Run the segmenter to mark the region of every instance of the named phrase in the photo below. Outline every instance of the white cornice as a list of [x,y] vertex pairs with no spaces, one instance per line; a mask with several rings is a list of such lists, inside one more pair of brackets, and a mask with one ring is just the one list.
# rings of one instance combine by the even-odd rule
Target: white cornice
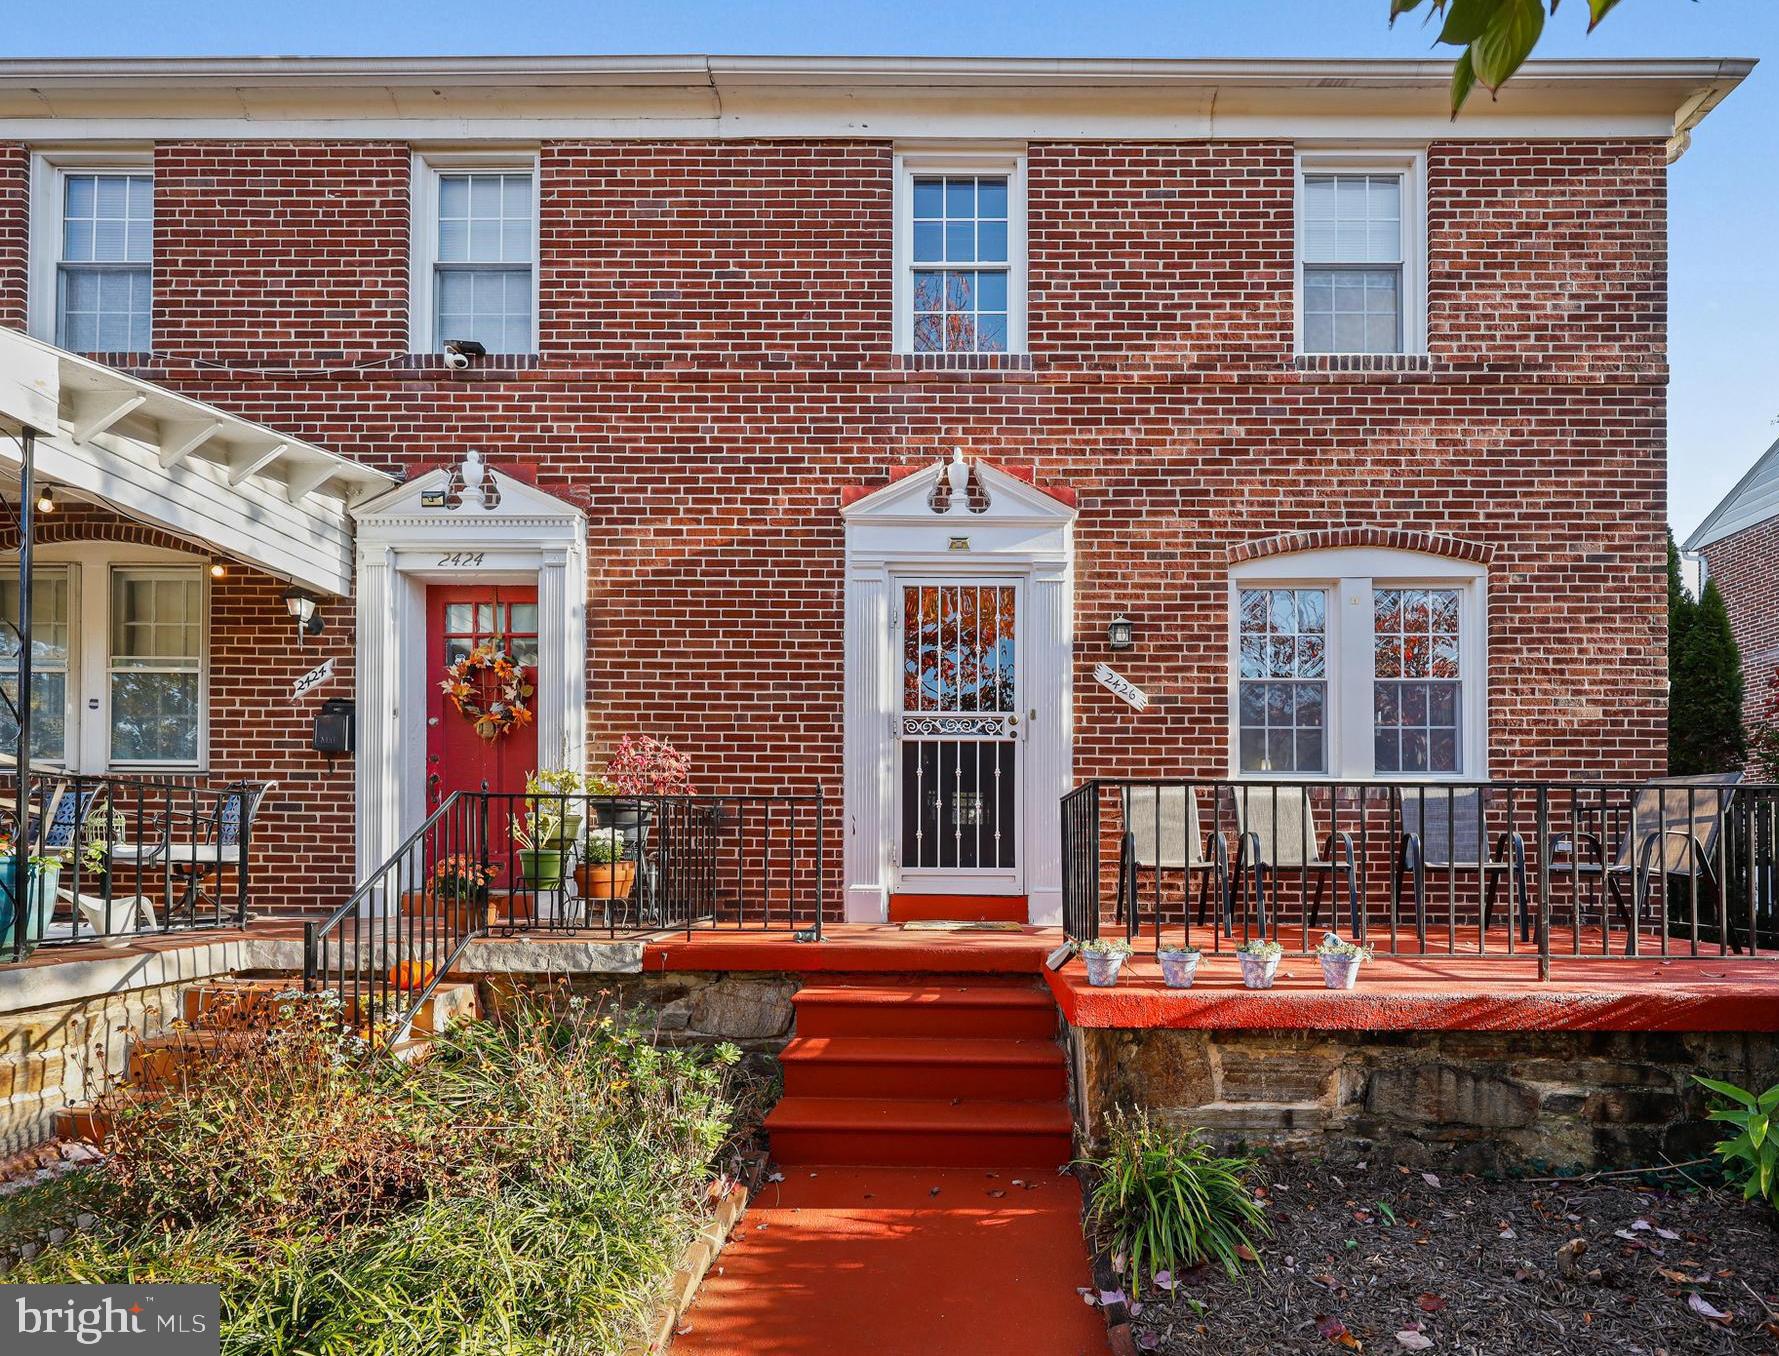
[[925,137],[1225,139],[1330,135],[1401,139],[1597,136],[1672,136],[1693,126],[1753,68],[1753,61],[1721,59],[1544,61],[1528,63],[1496,102],[1478,95],[1456,123],[1447,116],[1448,61],[1101,60],[845,57],[549,57],[480,58],[209,58],[0,61],[0,136],[33,140],[320,137],[414,141],[579,137]]

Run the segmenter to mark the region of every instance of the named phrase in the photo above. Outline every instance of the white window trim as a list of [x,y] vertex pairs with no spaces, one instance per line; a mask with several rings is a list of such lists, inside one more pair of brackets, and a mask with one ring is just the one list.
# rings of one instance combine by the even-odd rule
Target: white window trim
[[[39,568],[64,568],[68,571],[70,619],[67,716],[63,766],[69,773],[202,772],[209,768],[210,748],[212,587],[206,557],[169,549],[108,542],[77,542],[41,545],[34,550],[34,561]],[[200,572],[202,594],[203,624],[200,638],[198,758],[192,761],[149,763],[110,761],[110,632],[111,576],[114,570],[186,568]],[[17,575],[17,556],[0,557],[0,568]]]
[[[80,687],[80,600],[81,570],[76,566],[65,562],[36,560],[33,580],[50,572],[59,573],[66,581],[68,644],[63,669],[65,676],[64,692],[65,702],[63,715],[64,745],[61,759],[33,759],[49,766],[67,768],[71,750],[79,757],[79,702],[77,698]],[[15,557],[2,567],[8,580],[16,582],[18,575],[17,561]],[[33,676],[45,670],[42,665],[34,661]],[[5,620],[10,624],[15,620],[10,614]],[[16,678],[16,663],[12,670]]]
[[[1487,568],[1470,562],[1388,548],[1351,547],[1302,552],[1243,562],[1229,573],[1226,724],[1229,776],[1249,780],[1423,782],[1477,782],[1489,778],[1487,693],[1489,669],[1487,625]],[[1327,592],[1327,771],[1323,773],[1244,773],[1240,764],[1239,727],[1240,589],[1258,587],[1321,588]],[[1461,708],[1461,769],[1456,773],[1377,773],[1373,735],[1373,685],[1375,677],[1373,638],[1373,592],[1375,587],[1456,587],[1460,596]]]
[[[68,174],[117,173],[154,175],[153,149],[64,150],[44,149],[31,155],[28,219],[28,247],[27,334],[54,345],[57,331],[57,272],[62,246],[62,218],[65,201],[65,179]],[[154,283],[153,243],[151,239],[150,285],[151,307],[151,344]]]
[[1427,284],[1427,193],[1426,152],[1424,148],[1376,149],[1299,148],[1295,157],[1294,208],[1294,353],[1303,356],[1351,356],[1332,353],[1306,354],[1304,343],[1304,300],[1306,193],[1306,173],[1393,174],[1402,178],[1403,275],[1402,280],[1402,356],[1424,356],[1428,349]]
[[1027,230],[1026,159],[1024,147],[978,148],[964,149],[911,148],[894,153],[893,228],[893,349],[900,354],[913,354],[912,279],[913,183],[914,176],[944,173],[1006,174],[1008,181],[1008,354],[1026,354]]
[[440,174],[457,171],[522,172],[532,176],[533,228],[531,275],[531,342],[527,353],[539,352],[541,326],[540,299],[542,196],[537,150],[427,150],[416,150],[411,158],[410,209],[409,351],[417,355],[442,352],[434,337],[434,269],[437,237],[438,181]]

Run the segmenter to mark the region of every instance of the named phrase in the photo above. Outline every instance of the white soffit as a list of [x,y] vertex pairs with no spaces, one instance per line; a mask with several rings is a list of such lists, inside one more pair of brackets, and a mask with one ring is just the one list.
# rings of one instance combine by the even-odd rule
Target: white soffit
[[1449,60],[1113,60],[808,57],[623,56],[455,58],[198,58],[0,61],[0,136],[34,140],[318,137],[456,141],[499,138],[616,137],[1126,138],[1171,139],[1304,138],[1471,139],[1492,137],[1675,136],[1685,133],[1754,68],[1752,60],[1715,58],[1533,61],[1494,99],[1479,91],[1456,122],[1449,117]]
[[[334,453],[17,332],[0,328],[0,428],[15,434],[27,426],[38,431],[33,464],[43,479],[117,508],[121,513],[312,588],[343,596],[351,592],[354,563],[349,505],[386,491],[396,479]],[[17,468],[21,451],[12,438],[0,438],[0,467]]]

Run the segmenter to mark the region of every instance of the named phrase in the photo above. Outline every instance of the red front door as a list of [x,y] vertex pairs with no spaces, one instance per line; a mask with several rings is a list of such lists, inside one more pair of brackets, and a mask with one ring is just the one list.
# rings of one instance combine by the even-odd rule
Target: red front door
[[427,761],[428,804],[435,807],[450,791],[487,789],[497,792],[522,793],[527,773],[538,767],[534,695],[530,700],[534,719],[511,727],[491,740],[477,733],[473,718],[460,711],[440,686],[449,666],[466,657],[478,645],[493,644],[524,669],[528,684],[537,687],[538,639],[537,590],[534,586],[439,586],[427,589],[427,635],[429,682]]

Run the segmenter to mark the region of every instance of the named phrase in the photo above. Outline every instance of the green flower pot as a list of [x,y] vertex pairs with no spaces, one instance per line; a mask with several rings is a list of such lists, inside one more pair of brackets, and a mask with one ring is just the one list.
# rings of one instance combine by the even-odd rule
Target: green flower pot
[[565,876],[568,853],[560,849],[521,850],[516,854],[522,878],[527,885],[535,889],[555,889],[561,886]]

